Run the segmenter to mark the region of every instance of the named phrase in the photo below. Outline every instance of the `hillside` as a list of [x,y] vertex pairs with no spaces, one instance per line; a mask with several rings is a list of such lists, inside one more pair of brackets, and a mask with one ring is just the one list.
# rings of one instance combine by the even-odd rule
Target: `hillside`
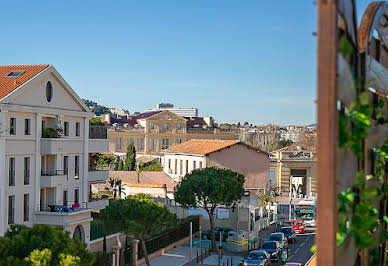
[[111,114],[110,110],[106,107],[98,104],[97,103],[90,100],[84,99],[82,99],[84,102],[89,108],[89,109],[97,115],[106,114]]

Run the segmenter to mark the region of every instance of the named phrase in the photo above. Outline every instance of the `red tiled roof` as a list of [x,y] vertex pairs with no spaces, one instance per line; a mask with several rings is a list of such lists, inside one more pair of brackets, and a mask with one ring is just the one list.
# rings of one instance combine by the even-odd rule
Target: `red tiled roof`
[[[177,183],[173,183],[172,179],[166,174],[163,172],[150,171],[146,172],[141,172],[140,175],[140,184],[142,184],[147,185],[145,184],[154,185],[166,185],[167,188],[167,192],[173,192],[175,187]],[[109,177],[112,178],[117,178],[121,180],[125,183],[137,183],[137,175],[136,171],[110,171],[109,173]]]
[[171,153],[177,153],[198,154],[205,155],[225,148],[241,142],[237,140],[213,140],[205,139],[207,140],[196,139],[192,139],[187,141],[180,144],[175,145],[169,148],[162,151],[162,152]]
[[[0,99],[4,97],[32,78],[45,69],[50,65],[0,65]],[[6,77],[12,71],[16,71],[21,69],[24,73],[17,77]]]
[[185,117],[187,120],[187,125],[190,126],[201,126],[199,127],[205,126],[207,125],[203,118],[204,117]]

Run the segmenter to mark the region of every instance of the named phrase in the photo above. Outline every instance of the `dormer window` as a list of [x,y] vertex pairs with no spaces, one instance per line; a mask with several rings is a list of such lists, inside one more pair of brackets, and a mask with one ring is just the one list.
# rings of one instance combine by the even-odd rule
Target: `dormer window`
[[50,81],[48,81],[46,85],[46,98],[47,102],[51,102],[52,101],[53,91],[52,85]]
[[23,70],[14,70],[16,71],[12,71],[7,74],[6,77],[18,77],[22,75],[25,71]]

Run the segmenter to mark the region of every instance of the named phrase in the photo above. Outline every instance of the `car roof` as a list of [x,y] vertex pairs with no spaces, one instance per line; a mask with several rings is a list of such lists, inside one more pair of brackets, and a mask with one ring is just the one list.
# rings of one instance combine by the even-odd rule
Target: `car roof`
[[271,240],[267,240],[263,242],[263,244],[266,243],[279,243],[277,241]]
[[281,229],[293,229],[293,227],[289,226],[291,227],[281,227]]
[[276,233],[271,233],[270,236],[275,235],[285,235],[281,232],[274,232]]
[[249,253],[249,254],[254,253],[268,253],[264,250],[254,250],[250,252]]
[[299,221],[303,221],[303,219],[296,219],[294,220],[290,221],[292,222]]

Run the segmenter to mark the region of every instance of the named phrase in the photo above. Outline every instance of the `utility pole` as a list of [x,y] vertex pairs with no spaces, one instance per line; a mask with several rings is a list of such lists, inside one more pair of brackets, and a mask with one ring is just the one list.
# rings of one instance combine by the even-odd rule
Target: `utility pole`
[[192,222],[190,222],[190,246],[189,261],[189,265],[191,266],[192,264]]
[[290,185],[289,186],[289,220],[291,223],[291,217],[292,215],[291,216],[292,209],[291,211],[292,204],[291,206],[292,202],[292,186],[291,179],[292,181],[292,176],[291,174],[289,181]]

